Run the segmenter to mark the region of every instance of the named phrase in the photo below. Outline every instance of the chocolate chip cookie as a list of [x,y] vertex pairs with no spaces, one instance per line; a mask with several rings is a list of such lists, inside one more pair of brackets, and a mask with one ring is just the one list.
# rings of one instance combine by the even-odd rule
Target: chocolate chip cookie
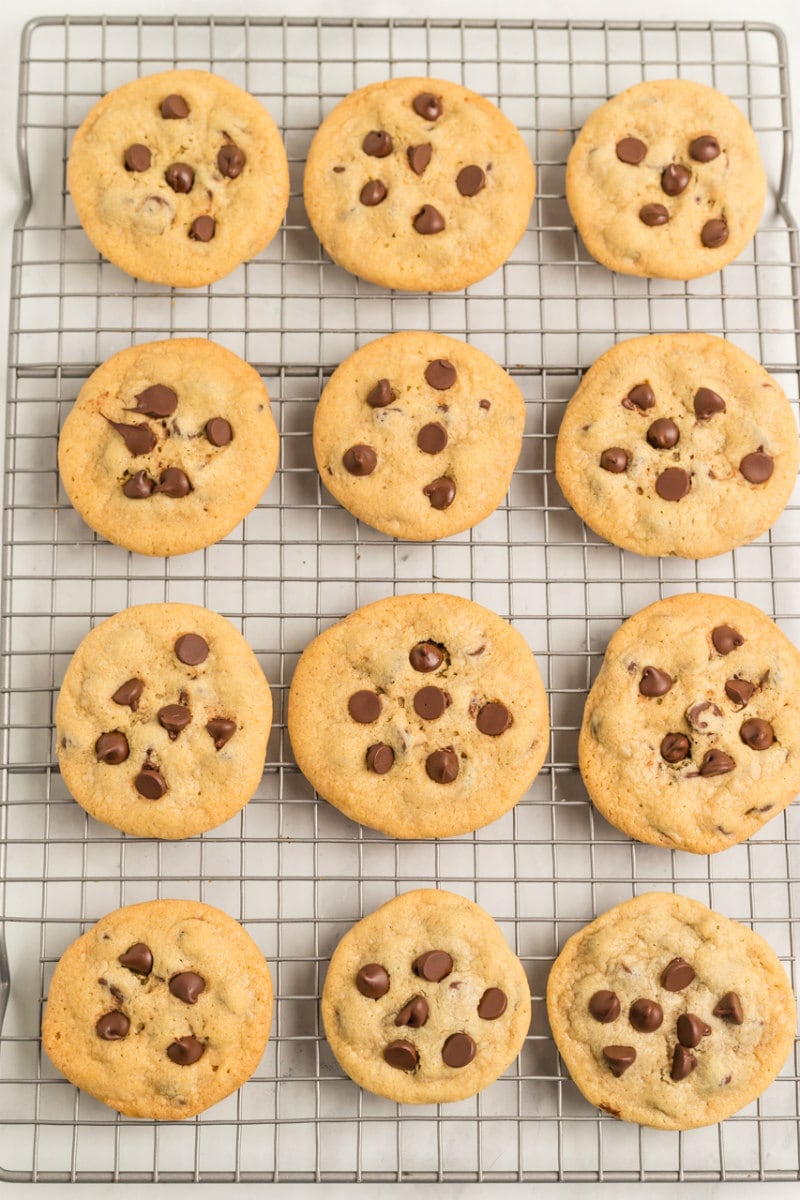
[[616,545],[643,555],[672,555],[697,559],[720,554],[755,539],[773,524],[789,500],[798,472],[798,438],[795,417],[779,384],[743,350],[721,338],[701,333],[674,333],[635,338],[613,346],[588,370],[564,414],[556,446],[556,477],[567,500],[590,528]]
[[68,666],[56,706],[57,751],[62,778],[74,797],[92,816],[128,834],[177,840],[212,829],[236,814],[252,796],[261,779],[272,716],[271,692],[256,657],[239,632],[225,618],[200,606],[173,603],[132,606],[102,622],[83,639]]
[[589,1102],[618,1118],[662,1129],[688,1129],[720,1122],[757,1098],[778,1074],[793,1044],[796,1017],[794,997],[784,968],[767,942],[744,926],[712,911],[698,901],[667,893],[648,893],[614,907],[570,938],[552,968],[547,987],[547,1008],[554,1039],[572,1077]]
[[683,78],[642,82],[613,97],[590,116],[577,137],[567,162],[566,193],[570,210],[589,253],[608,269],[634,275],[690,279],[717,271],[739,255],[752,238],[760,220],[766,196],[766,178],[754,132],[737,106],[719,91]]
[[354,925],[339,942],[331,959],[322,995],[322,1014],[327,1040],[344,1071],[363,1088],[402,1103],[425,1104],[459,1100],[474,1095],[501,1075],[520,1052],[531,1021],[530,988],[521,962],[509,949],[497,924],[482,908],[464,898],[441,890],[416,890],[397,897]]
[[452,837],[484,826],[511,809],[537,775],[548,750],[549,726],[546,696],[533,655],[523,637],[504,620],[474,602],[449,594],[394,596],[363,607],[319,635],[304,651],[292,680],[288,705],[288,727],[297,765],[322,796],[354,820],[397,838]]
[[336,369],[321,396],[314,420],[314,450],[321,478],[336,499],[359,519],[391,536],[414,540],[434,540],[466,530],[492,513],[505,497],[521,449],[526,407],[519,388],[507,373],[488,356],[471,345],[431,332],[402,332],[378,339],[357,350]]
[[484,278],[507,260],[525,230],[534,194],[535,174],[527,147],[517,129],[496,106],[479,95],[455,83],[429,78],[399,78],[371,84],[344,98],[325,119],[312,141],[305,170],[304,199],[311,225],[334,262],[362,278],[393,289],[427,291],[454,291]]
[[118,352],[93,372],[82,388],[65,422],[59,439],[58,460],[62,483],[73,506],[92,529],[115,544],[148,555],[182,554],[210,545],[229,533],[255,506],[275,473],[280,439],[270,410],[270,398],[257,372],[232,352],[205,339],[187,338],[143,344]]
[[126,1116],[178,1120],[202,1112],[240,1087],[256,1070],[270,1033],[273,995],[269,969],[257,945],[237,921],[214,907],[195,901],[166,899],[131,905],[108,914],[64,951],[52,977],[42,1028],[42,1046],[53,1063],[72,1083]]
[[719,851],[744,840],[783,810],[800,791],[800,653],[765,614],[748,603],[722,596],[687,594],[660,600],[627,620],[609,642],[603,665],[587,699],[579,741],[579,763],[584,782],[595,805],[611,823],[637,840],[703,854]]
[[104,96],[91,110],[75,134],[68,160],[68,186],[80,221],[89,239],[105,257],[128,274],[152,282],[193,289],[216,281],[260,252],[275,235],[286,211],[289,194],[288,162],[280,135],[270,115],[254,97],[222,77],[198,70],[174,70],[133,80]]

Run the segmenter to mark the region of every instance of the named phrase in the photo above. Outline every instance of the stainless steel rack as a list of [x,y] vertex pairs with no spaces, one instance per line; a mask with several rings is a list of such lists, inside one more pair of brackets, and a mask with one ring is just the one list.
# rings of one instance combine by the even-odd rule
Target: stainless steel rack
[[[777,28],[758,24],[134,18],[43,18],[27,25],[22,43],[19,143],[24,205],[14,235],[5,489],[0,719],[3,911],[12,988],[0,1039],[0,1177],[17,1180],[800,1180],[800,1052],[759,1101],[720,1126],[674,1135],[621,1124],[587,1106],[564,1071],[549,1035],[543,999],[548,966],[569,933],[614,903],[646,890],[675,888],[749,924],[772,942],[800,991],[800,805],[791,807],[748,843],[708,859],[632,843],[592,811],[576,768],[576,743],[584,696],[619,620],[661,596],[698,589],[737,595],[763,606],[800,644],[800,491],[768,537],[711,561],[643,559],[617,550],[589,534],[561,497],[552,473],[554,441],[564,404],[591,361],[617,339],[653,331],[696,329],[725,335],[761,360],[795,401],[799,394],[798,238],[786,199],[791,139],[786,46]],[[535,650],[549,690],[553,730],[547,765],[517,809],[482,832],[448,841],[399,843],[356,827],[314,795],[293,763],[284,723],[284,699],[296,658],[314,633],[358,605],[390,593],[432,589],[468,595],[513,620]],[[127,838],[89,819],[66,793],[53,756],[54,699],[72,650],[93,623],[129,604],[164,599],[204,603],[232,618],[252,644],[274,688],[276,715],[263,784],[243,813],[214,832],[178,844]],[[269,958],[278,992],[273,1037],[255,1077],[234,1096],[193,1121],[170,1126],[124,1120],[59,1078],[41,1053],[37,1030],[53,966],[68,942],[117,905],[163,896],[199,897],[240,918]],[[335,102],[358,85],[401,74],[429,74],[461,81],[497,101],[523,133],[538,169],[537,197],[526,236],[504,268],[464,293],[399,295],[363,283],[330,264],[307,225],[301,199],[302,164],[313,131]],[[284,227],[267,251],[211,288],[181,293],[133,281],[99,258],[80,229],[65,186],[65,162],[73,130],[100,94],[135,76],[178,65],[210,68],[245,86],[265,104],[286,134],[293,193]],[[99,362],[130,343],[198,333],[226,345],[257,366],[270,390],[282,436],[281,468],[262,502],[227,539],[206,551],[169,560],[145,560],[96,539],[72,511],[59,485],[55,460],[58,429],[83,381]],[[329,952],[348,925],[395,893],[418,885],[443,886],[476,900],[498,919],[529,973],[534,1003],[532,1030],[517,1064],[480,1097],[440,1108],[403,1108],[360,1091],[340,1073],[322,1037],[317,1002]],[[323,491],[314,466],[309,429],[320,388],[339,360],[376,335],[409,327],[436,329],[472,341],[512,370],[529,402],[524,448],[506,503],[476,530],[439,544],[398,544],[358,524]],[[688,284],[614,276],[588,258],[577,238],[564,199],[564,163],[575,132],[597,104],[634,81],[676,74],[720,87],[742,107],[758,133],[772,188],[764,222],[749,250],[721,273]]]

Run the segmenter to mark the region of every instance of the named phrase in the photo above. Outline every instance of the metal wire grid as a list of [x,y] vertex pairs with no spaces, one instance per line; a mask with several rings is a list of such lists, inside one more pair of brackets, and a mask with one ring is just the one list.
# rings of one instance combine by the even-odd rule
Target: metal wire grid
[[[587,365],[617,338],[664,329],[702,329],[725,335],[765,363],[793,399],[798,398],[798,240],[786,203],[790,127],[785,44],[776,28],[755,24],[260,20],[229,18],[35,20],[24,31],[20,85],[20,158],[26,201],[14,238],[4,534],[1,744],[3,907],[13,987],[0,1043],[0,1161],[3,1178],[23,1180],[613,1180],[800,1179],[799,1051],[760,1101],[719,1127],[672,1135],[625,1125],[592,1111],[566,1076],[548,1032],[543,999],[548,966],[568,935],[605,908],[643,890],[675,888],[749,924],[769,938],[798,986],[800,810],[791,807],[748,843],[707,859],[631,843],[593,812],[576,771],[576,740],[585,693],[619,620],[660,596],[699,588],[741,596],[769,611],[800,642],[800,494],[765,539],[712,561],[646,560],[616,550],[589,534],[562,500],[552,473],[554,441],[563,407]],[[440,842],[396,843],[353,825],[312,793],[293,763],[282,714],[293,666],[309,638],[354,607],[384,595],[431,588],[470,596],[512,619],[535,650],[549,690],[553,730],[549,761],[530,792],[510,814],[477,834]],[[128,604],[164,599],[208,604],[233,620],[253,646],[273,686],[277,713],[262,787],[242,813],[217,831],[177,844],[125,838],[89,819],[67,794],[54,762],[52,716],[59,683],[74,646],[95,622]],[[191,1122],[169,1126],[123,1120],[58,1077],[39,1051],[38,1026],[52,968],[66,945],[100,915],[119,905],[162,896],[192,896],[216,904],[243,921],[270,960],[278,997],[272,1039],[257,1073],[236,1095]],[[309,230],[301,203],[302,162],[313,131],[338,98],[370,80],[415,72],[456,79],[496,100],[521,129],[538,167],[537,197],[528,233],[506,267],[467,293],[402,296],[357,281],[329,263]],[[262,255],[211,288],[185,294],[131,280],[97,257],[74,218],[63,171],[72,132],[96,98],[121,81],[175,65],[215,69],[257,94],[282,127],[292,167],[292,199],[282,232]],[[123,346],[155,338],[201,334],[229,346],[259,368],[274,400],[282,447],[280,470],[261,504],[227,539],[203,552],[166,561],[139,558],[95,539],[70,508],[57,482],[55,441],[70,403],[94,366]],[[403,1109],[359,1090],[339,1072],[321,1035],[317,1001],[330,951],[348,925],[392,895],[419,885],[442,886],[476,900],[497,918],[529,973],[534,1001],[533,1028],[517,1064],[480,1097],[451,1106]],[[471,533],[430,545],[396,543],[356,523],[324,492],[314,467],[309,428],[318,391],[342,357],[382,332],[415,327],[438,329],[478,344],[511,370],[529,401],[523,451],[506,504]],[[563,165],[574,134],[593,107],[631,82],[675,74],[716,85],[742,105],[758,133],[776,200],[751,248],[720,274],[687,285],[614,276],[590,260],[577,241],[564,200]]]

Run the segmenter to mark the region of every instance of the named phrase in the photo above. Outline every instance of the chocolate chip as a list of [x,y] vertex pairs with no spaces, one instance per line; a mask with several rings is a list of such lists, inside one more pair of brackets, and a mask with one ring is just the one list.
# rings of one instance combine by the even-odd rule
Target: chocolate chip
[[700,732],[704,732],[708,730],[709,726],[709,717],[722,717],[722,712],[716,705],[709,701],[702,701],[690,706],[686,713],[686,718],[690,726]]
[[367,134],[362,144],[362,149],[367,155],[379,158],[383,158],[389,155],[393,149],[393,141],[389,133],[383,129],[379,131],[372,131]]
[[135,412],[155,418],[164,418],[172,415],[177,406],[178,398],[174,390],[162,384],[154,384],[134,396],[137,402],[135,408],[126,410]]
[[163,471],[158,482],[153,489],[154,493],[160,493],[172,498],[182,498],[192,492],[193,488],[185,472],[178,468],[170,467]]
[[485,185],[485,174],[480,166],[472,164],[461,169],[456,178],[456,185],[459,192],[462,196],[469,197],[476,195]]
[[617,157],[620,161],[629,165],[638,165],[645,157],[647,153],[647,145],[639,139],[632,137],[627,137],[620,140],[616,145],[616,153]]
[[155,768],[143,768],[134,780],[135,786],[140,795],[148,799],[155,800],[159,799],[165,794],[167,787],[164,777]]
[[720,655],[727,655],[744,644],[745,638],[735,629],[728,625],[721,625],[712,630],[711,637],[714,647]]
[[350,696],[348,703],[348,711],[353,720],[361,724],[370,724],[376,721],[380,715],[381,709],[381,702],[379,697],[374,691],[360,690]]
[[726,411],[726,404],[722,397],[710,388],[701,387],[694,395],[694,411],[698,420],[707,420],[715,414]]
[[664,672],[654,666],[646,666],[642,672],[639,685],[639,693],[648,698],[660,697],[666,694],[674,684],[674,679]]
[[149,947],[145,943],[137,942],[117,958],[121,965],[138,974],[149,975],[153,966],[153,956]]
[[627,453],[624,449],[617,447],[606,448],[601,454],[600,459],[600,464],[601,468],[611,473],[624,473],[627,469],[629,459]]
[[386,186],[379,180],[370,180],[365,184],[361,190],[359,198],[362,205],[370,207],[379,205],[386,197],[388,193]]
[[178,659],[186,665],[193,666],[199,665],[207,659],[209,652],[209,647],[205,639],[198,635],[190,633],[179,636],[174,645],[174,651]]
[[491,402],[487,399],[483,399],[479,401],[479,406],[482,410],[489,411],[491,407]]
[[720,999],[712,1011],[714,1016],[736,1025],[741,1025],[744,1019],[742,1006],[739,995],[735,992],[728,992]]
[[754,751],[762,751],[767,749],[773,744],[775,737],[773,728],[768,721],[758,718],[752,718],[745,722],[740,728],[740,739]]
[[170,164],[165,173],[165,180],[175,193],[185,194],[191,192],[195,178],[194,171],[190,165],[181,162]]
[[384,775],[391,769],[395,760],[394,750],[388,745],[384,743],[377,743],[368,747],[366,754],[366,764],[368,769],[379,775]]
[[409,164],[413,172],[419,176],[423,174],[430,161],[432,153],[432,147],[430,143],[424,143],[407,149],[407,155]]
[[668,468],[656,478],[655,488],[658,495],[663,499],[669,501],[678,501],[688,494],[691,486],[691,477],[683,468]]
[[422,235],[431,235],[442,231],[445,227],[445,221],[441,214],[433,205],[425,204],[414,218],[413,223],[414,229]]
[[592,995],[588,1003],[588,1008],[591,1015],[595,1020],[603,1024],[613,1022],[620,1014],[620,1004],[618,996],[611,990],[599,990]]
[[106,417],[108,422],[123,439],[127,449],[132,455],[136,456],[150,452],[156,444],[156,436],[148,425],[144,422],[134,425],[113,421]]
[[603,1056],[615,1077],[619,1078],[635,1062],[637,1055],[634,1046],[611,1045],[602,1049]]
[[673,197],[679,195],[684,191],[691,179],[691,171],[682,165],[673,163],[668,165],[662,173],[661,180],[661,187],[665,194]]
[[755,685],[738,677],[735,677],[726,681],[725,686],[725,692],[727,696],[733,703],[741,705],[743,707],[747,705],[755,690]]
[[735,760],[728,754],[718,749],[711,749],[704,754],[699,770],[699,776],[704,777],[713,777],[731,772],[735,767]]
[[656,203],[652,203],[643,206],[639,212],[639,217],[642,222],[649,227],[661,226],[669,222],[669,213],[665,206]]
[[774,468],[774,461],[772,457],[764,452],[763,446],[743,457],[739,465],[740,472],[749,483],[760,484],[765,482],[772,476]]
[[111,1011],[100,1017],[96,1024],[97,1034],[104,1040],[114,1041],[124,1039],[128,1034],[130,1027],[130,1022],[127,1016],[119,1011]]
[[193,1036],[189,1035],[175,1040],[167,1047],[167,1054],[171,1061],[177,1065],[183,1066],[192,1065],[201,1058],[206,1047]]
[[382,965],[375,963],[369,963],[360,968],[356,977],[356,986],[361,995],[369,999],[378,999],[388,992],[390,985],[389,975]]
[[377,464],[377,455],[373,448],[367,445],[360,444],[350,447],[344,454],[342,460],[345,469],[352,475],[359,477],[369,476],[375,469]]
[[667,991],[677,992],[686,988],[695,979],[695,971],[683,958],[677,957],[670,961],[662,972],[661,979],[661,984]]
[[184,705],[172,704],[164,706],[158,710],[157,717],[160,724],[168,733],[170,740],[175,740],[179,733],[191,722],[191,711]]
[[174,975],[169,981],[169,991],[175,997],[188,1004],[195,1004],[199,996],[205,989],[205,981],[202,976],[194,972],[188,971]]
[[484,992],[478,1004],[478,1016],[484,1020],[496,1020],[506,1012],[508,1002],[506,994],[501,988],[491,987]]
[[647,430],[646,438],[648,443],[654,448],[660,449],[671,448],[677,444],[680,438],[680,431],[675,422],[667,418],[661,418],[654,421]]
[[426,424],[419,432],[417,438],[418,447],[425,453],[433,455],[439,453],[446,447],[448,440],[448,435],[444,426],[437,422]]
[[671,1072],[671,1077],[673,1081],[679,1081],[687,1077],[697,1067],[697,1060],[691,1051],[679,1044],[674,1048]]
[[425,378],[428,384],[435,389],[441,391],[450,389],[456,382],[457,374],[456,369],[452,363],[444,359],[435,359],[430,362],[425,370]]
[[404,1006],[397,1015],[394,1022],[395,1026],[404,1026],[415,1028],[424,1026],[428,1018],[428,1005],[426,999],[420,995],[416,995]]
[[437,644],[430,642],[421,642],[413,647],[409,655],[409,661],[414,670],[425,673],[436,670],[442,663],[444,659],[444,652]]
[[183,96],[175,94],[170,94],[162,101],[160,110],[163,118],[168,119],[183,119],[188,117],[190,111],[187,103]]
[[374,408],[380,408],[385,407],[391,404],[395,398],[395,394],[390,385],[389,380],[384,378],[379,380],[367,396],[367,403]]
[[384,1060],[393,1068],[407,1072],[414,1071],[418,1063],[418,1053],[414,1045],[402,1039],[388,1044],[385,1048],[383,1054]]
[[442,1058],[445,1064],[453,1068],[461,1068],[467,1065],[474,1059],[476,1051],[476,1045],[473,1039],[467,1034],[463,1032],[456,1032],[447,1038],[442,1048]]
[[459,766],[458,757],[451,748],[434,751],[426,758],[426,772],[430,779],[441,784],[447,784],[454,781],[457,777],[459,772]]
[[446,510],[453,502],[456,492],[456,486],[453,480],[448,477],[439,477],[423,488],[423,494],[428,497],[432,508],[439,510]]
[[230,739],[236,731],[236,723],[228,718],[216,717],[211,719],[207,722],[205,727],[212,739],[216,750],[220,750]]
[[633,410],[644,411],[652,408],[655,404],[655,396],[653,391],[649,384],[643,383],[633,387],[622,401],[622,406]]
[[492,701],[482,706],[477,715],[476,724],[479,731],[488,736],[497,737],[506,731],[512,723],[512,717],[508,708],[500,702]]
[[144,686],[141,680],[134,678],[122,684],[115,692],[111,698],[114,703],[123,706],[128,706],[132,712],[138,711],[139,700],[141,696]]
[[94,747],[97,760],[102,761],[109,765],[119,765],[129,757],[129,747],[127,739],[123,733],[118,731],[102,733],[97,740]]
[[716,138],[710,135],[702,135],[692,140],[689,145],[689,152],[692,159],[698,162],[708,162],[718,157],[721,152],[720,146]]
[[673,764],[683,761],[690,753],[690,741],[685,735],[678,733],[669,733],[661,740],[660,749],[661,757],[666,761]]
[[442,104],[440,98],[429,92],[425,92],[417,95],[412,102],[412,106],[417,114],[424,119],[434,121],[440,117],[442,112]]
[[155,482],[150,478],[144,470],[140,470],[126,480],[122,488],[123,493],[126,497],[134,500],[148,498],[153,492],[156,486]]
[[151,152],[147,146],[142,144],[132,144],[125,150],[124,161],[125,167],[128,171],[137,172],[142,172],[148,170],[151,165]]
[[704,224],[701,231],[701,240],[704,246],[708,248],[717,248],[723,245],[727,242],[729,233],[727,224],[724,219],[712,219]]
[[448,693],[433,685],[429,685],[417,691],[414,697],[413,704],[415,712],[423,719],[432,720],[440,717],[452,701]]
[[678,1016],[677,1027],[678,1040],[683,1047],[692,1048],[698,1046],[703,1037],[711,1034],[711,1028],[695,1014],[685,1013]]
[[207,215],[201,215],[194,219],[189,230],[189,237],[195,240],[206,243],[214,238],[216,225],[214,218]]
[[229,422],[223,418],[212,418],[205,424],[205,432],[208,442],[216,447],[225,446],[231,442],[233,435],[232,428]]
[[641,997],[632,1003],[629,1010],[629,1021],[634,1028],[643,1033],[651,1033],[660,1028],[663,1022],[663,1009],[656,1001]]
[[220,172],[225,178],[236,179],[241,173],[247,160],[243,151],[236,145],[231,142],[220,147],[217,157],[217,164]]
[[431,950],[420,955],[413,961],[412,968],[415,974],[431,982],[440,982],[453,971],[453,959],[447,952],[440,950]]

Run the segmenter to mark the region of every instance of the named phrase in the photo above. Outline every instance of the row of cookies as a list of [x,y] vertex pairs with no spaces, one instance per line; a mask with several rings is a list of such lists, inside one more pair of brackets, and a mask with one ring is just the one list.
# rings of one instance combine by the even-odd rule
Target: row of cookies
[[[647,893],[617,906],[569,938],[552,968],[547,987],[547,1011],[554,1039],[575,1082],[590,1102],[619,1118],[663,1129],[686,1129],[718,1122],[754,1100],[777,1075],[793,1043],[795,1007],[791,986],[775,953],[758,934],[691,899],[667,893]],[[190,900],[155,900],[120,909],[103,918],[64,952],[52,977],[42,1027],[43,1047],[54,1065],[73,1082],[125,1116],[181,1120],[203,1111],[237,1089],[257,1070],[270,1034],[273,998],[270,970],[256,943],[236,921],[216,908]],[[531,992],[525,970],[493,919],[475,903],[443,890],[417,890],[398,896],[348,929],[331,955],[320,1003],[327,1044],[346,1073],[361,1087],[401,1103],[430,1104],[466,1099],[496,1080],[521,1052],[531,1024]]]
[[[361,278],[392,288],[427,291],[457,290],[479,281],[505,262],[525,232],[535,187],[535,171],[521,134],[494,104],[460,85],[431,78],[401,78],[371,84],[345,97],[324,120],[309,147],[303,197],[312,227],[334,261]],[[110,261],[140,279],[182,287],[198,287],[215,281],[260,252],[278,231],[289,202],[289,171],[285,149],[272,118],[255,98],[221,77],[202,71],[177,70],[139,78],[104,96],[85,118],[74,138],[68,162],[68,186],[79,218],[91,241]],[[684,79],[640,83],[604,104],[587,120],[570,153],[566,178],[567,201],[589,252],[612,270],[686,280],[715,271],[737,256],[752,238],[763,210],[767,182],[753,131],[737,106],[716,90]]]

